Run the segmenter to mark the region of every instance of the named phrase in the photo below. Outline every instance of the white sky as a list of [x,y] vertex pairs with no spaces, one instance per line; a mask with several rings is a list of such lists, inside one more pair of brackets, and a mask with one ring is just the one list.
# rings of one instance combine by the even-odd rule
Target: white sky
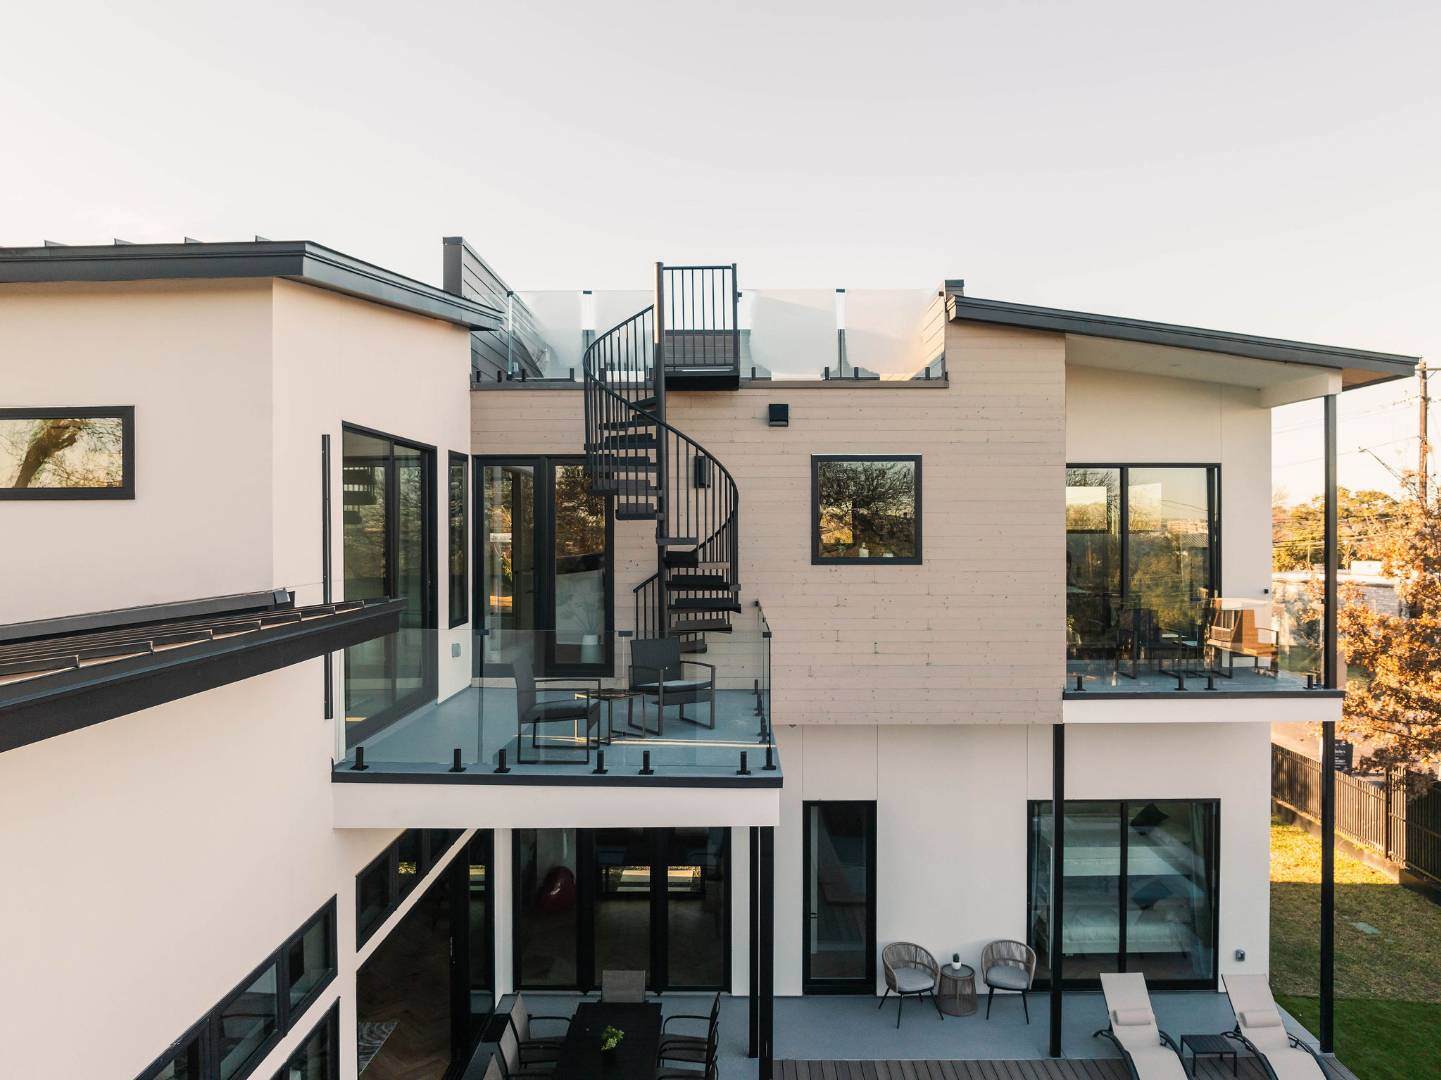
[[[439,281],[442,235],[464,234],[516,288],[643,287],[652,261],[739,261],[741,286],[924,286],[963,276],[970,294],[1423,355],[1436,354],[1441,238],[1441,88],[1434,74],[1441,6],[1433,2],[1036,2],[576,3],[211,3],[112,2],[14,5],[0,34],[0,243],[307,237],[424,280]],[[1388,459],[1415,454],[1414,408],[1395,387],[1346,395],[1342,447],[1370,444]],[[1320,431],[1278,415],[1277,464],[1316,456]],[[1368,455],[1347,453],[1341,480],[1358,487],[1389,481]],[[1288,493],[1304,496],[1319,465],[1276,470]]]

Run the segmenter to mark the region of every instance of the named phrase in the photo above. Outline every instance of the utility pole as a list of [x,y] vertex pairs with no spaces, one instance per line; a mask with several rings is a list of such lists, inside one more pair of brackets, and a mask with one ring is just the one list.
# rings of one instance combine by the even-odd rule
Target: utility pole
[[1423,359],[1417,366],[1417,374],[1419,381],[1419,453],[1418,476],[1419,499],[1422,506],[1426,505],[1428,494],[1428,459],[1429,455],[1428,424],[1429,403],[1428,374],[1426,363]]

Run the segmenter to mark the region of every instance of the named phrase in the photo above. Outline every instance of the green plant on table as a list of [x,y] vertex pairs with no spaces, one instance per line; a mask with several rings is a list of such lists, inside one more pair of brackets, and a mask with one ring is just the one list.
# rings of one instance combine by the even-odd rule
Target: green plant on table
[[613,1026],[608,1026],[601,1032],[601,1047],[602,1051],[611,1051],[617,1048],[624,1037],[624,1031]]

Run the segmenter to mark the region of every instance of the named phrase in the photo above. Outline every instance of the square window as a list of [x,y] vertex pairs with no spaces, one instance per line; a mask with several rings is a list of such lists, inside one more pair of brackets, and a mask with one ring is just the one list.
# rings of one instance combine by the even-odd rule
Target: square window
[[921,460],[919,456],[826,456],[812,457],[812,563],[868,563],[919,564],[922,560],[921,535]]

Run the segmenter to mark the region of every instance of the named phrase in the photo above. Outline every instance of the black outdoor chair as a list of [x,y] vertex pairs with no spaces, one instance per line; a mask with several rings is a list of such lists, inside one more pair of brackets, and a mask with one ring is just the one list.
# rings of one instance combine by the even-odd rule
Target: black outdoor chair
[[[681,659],[679,637],[632,640],[629,678],[630,690],[643,695],[640,729],[647,731],[644,701],[654,701],[657,705],[657,723],[653,734],[662,735],[665,708],[673,706],[679,707],[679,719],[711,729],[715,729],[715,703],[714,698],[715,666],[703,662]],[[703,723],[697,718],[685,715],[684,705],[708,702],[708,723]],[[701,678],[685,678],[683,669],[687,667],[703,668],[706,674]]]
[[[533,670],[533,661],[530,652],[523,650],[512,655],[510,663],[514,673],[517,698],[517,736],[516,759],[518,764],[541,764],[539,756],[527,761],[525,757],[525,727],[531,728],[531,749],[540,749],[539,737],[541,726],[555,724],[570,724],[574,738],[583,738],[583,758],[558,762],[548,758],[549,763],[588,763],[590,758],[592,726],[599,738],[600,710],[601,702],[597,698],[581,696],[599,689],[600,679],[579,679],[575,677],[535,677]],[[541,693],[567,692],[567,697],[550,700],[541,699]],[[565,682],[570,685],[551,685]]]
[[1115,672],[1135,680],[1138,676],[1141,664],[1153,661],[1162,672],[1167,660],[1179,662],[1183,656],[1184,650],[1179,637],[1164,637],[1154,608],[1130,607],[1119,611],[1116,634]]
[[[720,996],[717,992],[708,1016],[697,1014],[676,1014],[666,1018],[664,1022],[659,1057],[661,1061],[703,1065],[708,1076],[717,1065]],[[663,1030],[675,1021],[681,1021],[690,1023],[705,1022],[707,1026],[707,1033],[705,1037],[685,1034],[665,1034]],[[699,1075],[693,1071],[678,1070],[673,1075],[681,1075],[695,1078]]]

